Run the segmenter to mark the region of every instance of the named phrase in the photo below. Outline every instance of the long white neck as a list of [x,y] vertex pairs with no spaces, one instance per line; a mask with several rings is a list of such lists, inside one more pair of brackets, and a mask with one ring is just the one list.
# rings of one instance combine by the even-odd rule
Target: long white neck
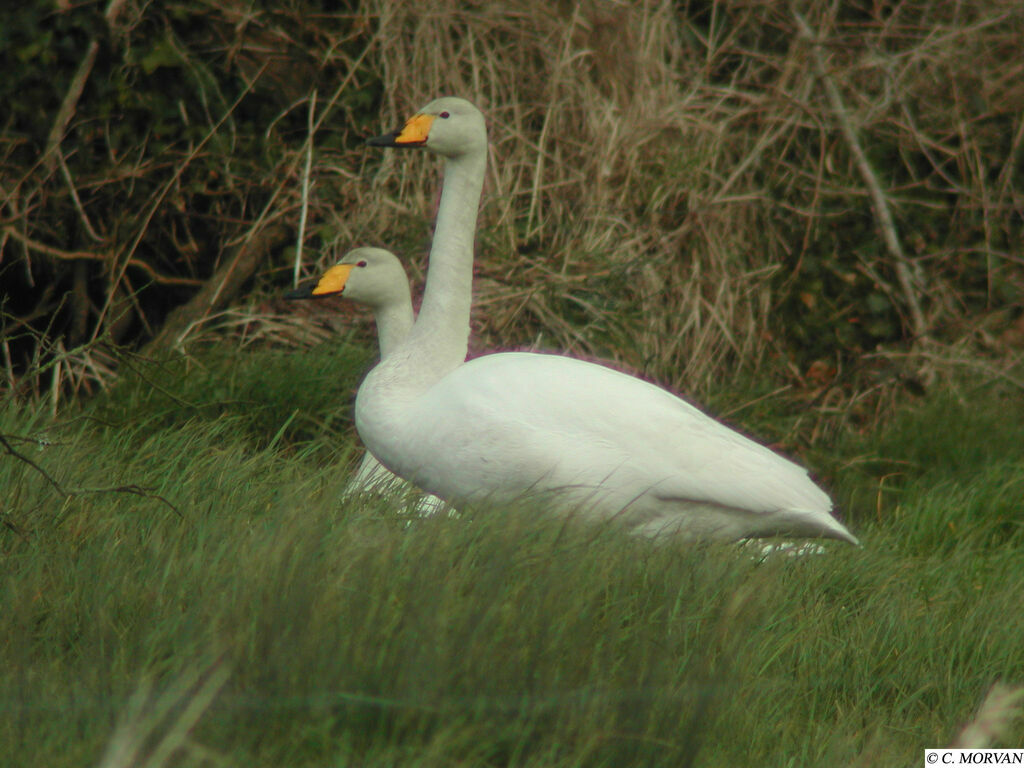
[[377,329],[381,360],[387,359],[391,355],[407,340],[413,326],[414,319],[410,294],[406,294],[400,299],[375,307],[374,316]]
[[403,459],[407,437],[417,425],[409,410],[419,396],[464,362],[468,349],[475,229],[486,166],[485,146],[479,152],[448,159],[424,292],[419,314],[405,340],[392,349],[390,335],[385,342],[383,328],[378,326],[383,359],[364,380],[356,399],[356,426],[365,444],[384,465],[406,478],[416,469]]
[[416,361],[420,371],[427,374],[427,385],[464,362],[468,349],[475,231],[486,166],[486,148],[480,151],[448,159],[445,166],[444,181],[428,268],[428,273],[419,315],[403,351]]

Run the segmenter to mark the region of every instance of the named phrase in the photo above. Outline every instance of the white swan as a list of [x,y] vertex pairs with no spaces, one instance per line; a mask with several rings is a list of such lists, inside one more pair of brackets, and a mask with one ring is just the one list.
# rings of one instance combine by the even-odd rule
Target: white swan
[[677,534],[688,539],[730,539],[781,534],[858,541],[831,514],[831,499],[811,481],[804,469],[719,423],[664,389],[605,367],[557,355],[514,353],[492,354],[464,362],[468,340],[474,234],[486,163],[487,135],[482,114],[466,100],[444,97],[425,106],[398,131],[369,140],[375,146],[424,147],[446,158],[444,183],[420,314],[407,338],[367,375],[356,397],[356,426],[363,440],[383,464],[400,476],[454,504],[509,503],[535,493],[551,494],[559,505],[599,518],[617,517],[639,534]]
[[[414,318],[411,297],[407,275],[399,260],[390,252],[381,248],[361,247],[349,251],[338,264],[328,269],[316,284],[299,288],[285,295],[290,299],[308,299],[339,295],[370,307],[374,314],[381,359],[387,359],[405,340],[413,326]],[[348,487],[348,491],[397,492],[409,485],[381,465],[371,452],[367,451]],[[420,514],[433,514],[445,503],[433,495],[425,495],[417,501],[416,508]]]

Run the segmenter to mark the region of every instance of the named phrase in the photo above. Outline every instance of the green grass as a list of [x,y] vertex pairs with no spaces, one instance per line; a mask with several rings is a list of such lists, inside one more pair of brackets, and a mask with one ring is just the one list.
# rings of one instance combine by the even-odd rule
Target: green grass
[[[209,356],[187,376],[164,372],[159,389],[130,380],[81,416],[57,423],[12,402],[0,409],[1,434],[49,440],[11,443],[68,490],[134,485],[136,493],[101,491],[62,496],[33,468],[9,455],[0,456],[2,589],[0,593],[0,752],[25,765],[98,766],[111,742],[136,757],[104,765],[261,766],[809,766],[918,764],[925,747],[949,744],[996,681],[1024,683],[1024,527],[1024,441],[1017,440],[1023,407],[992,384],[931,396],[898,414],[884,429],[841,441],[834,461],[858,457],[843,476],[837,501],[849,511],[865,547],[830,546],[827,556],[759,561],[734,546],[687,548],[632,540],[611,526],[584,526],[552,519],[539,510],[489,510],[462,517],[417,518],[386,500],[341,498],[348,472],[347,401],[338,394],[358,376],[360,353],[318,350],[289,357],[270,352]],[[1007,743],[1024,741],[1019,720]]]
[[258,448],[298,442],[325,447],[354,437],[351,396],[362,374],[374,359],[366,350],[342,341],[323,345],[308,353],[292,348],[255,351],[215,345],[204,349],[197,355],[170,355],[165,361],[123,359],[128,370],[110,397],[95,403],[91,416],[118,427],[127,413],[136,428],[159,431],[194,420],[209,421],[225,416],[233,417],[239,436],[246,435]]

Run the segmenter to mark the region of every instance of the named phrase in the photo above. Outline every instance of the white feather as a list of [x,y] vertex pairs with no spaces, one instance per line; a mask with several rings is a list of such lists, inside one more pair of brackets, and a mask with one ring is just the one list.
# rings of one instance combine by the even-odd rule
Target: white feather
[[617,517],[641,534],[674,534],[693,539],[730,539],[778,534],[836,538],[856,543],[856,539],[832,516],[829,497],[811,481],[804,469],[714,420],[662,388],[604,367],[562,356],[519,353],[493,354],[466,362],[473,257],[472,242],[486,162],[486,131],[480,111],[462,99],[432,101],[413,121],[430,124],[425,146],[447,158],[444,185],[421,312],[407,340],[366,377],[356,399],[356,423],[363,440],[386,467],[451,503],[512,502],[531,494],[554,495],[560,508],[574,508],[598,518]]

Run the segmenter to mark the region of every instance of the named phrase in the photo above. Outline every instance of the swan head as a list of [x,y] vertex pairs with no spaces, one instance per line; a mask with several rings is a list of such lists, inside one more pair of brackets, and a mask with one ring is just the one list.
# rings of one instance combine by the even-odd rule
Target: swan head
[[449,158],[453,158],[486,150],[487,132],[483,115],[470,101],[456,97],[443,97],[430,102],[409,119],[402,128],[381,136],[369,139],[367,143],[372,146],[423,148]]
[[346,298],[376,308],[399,302],[409,302],[409,285],[405,271],[395,255],[384,249],[369,247],[360,247],[347,252],[339,263],[327,270],[317,282],[286,294],[288,299],[313,299],[342,295]]

